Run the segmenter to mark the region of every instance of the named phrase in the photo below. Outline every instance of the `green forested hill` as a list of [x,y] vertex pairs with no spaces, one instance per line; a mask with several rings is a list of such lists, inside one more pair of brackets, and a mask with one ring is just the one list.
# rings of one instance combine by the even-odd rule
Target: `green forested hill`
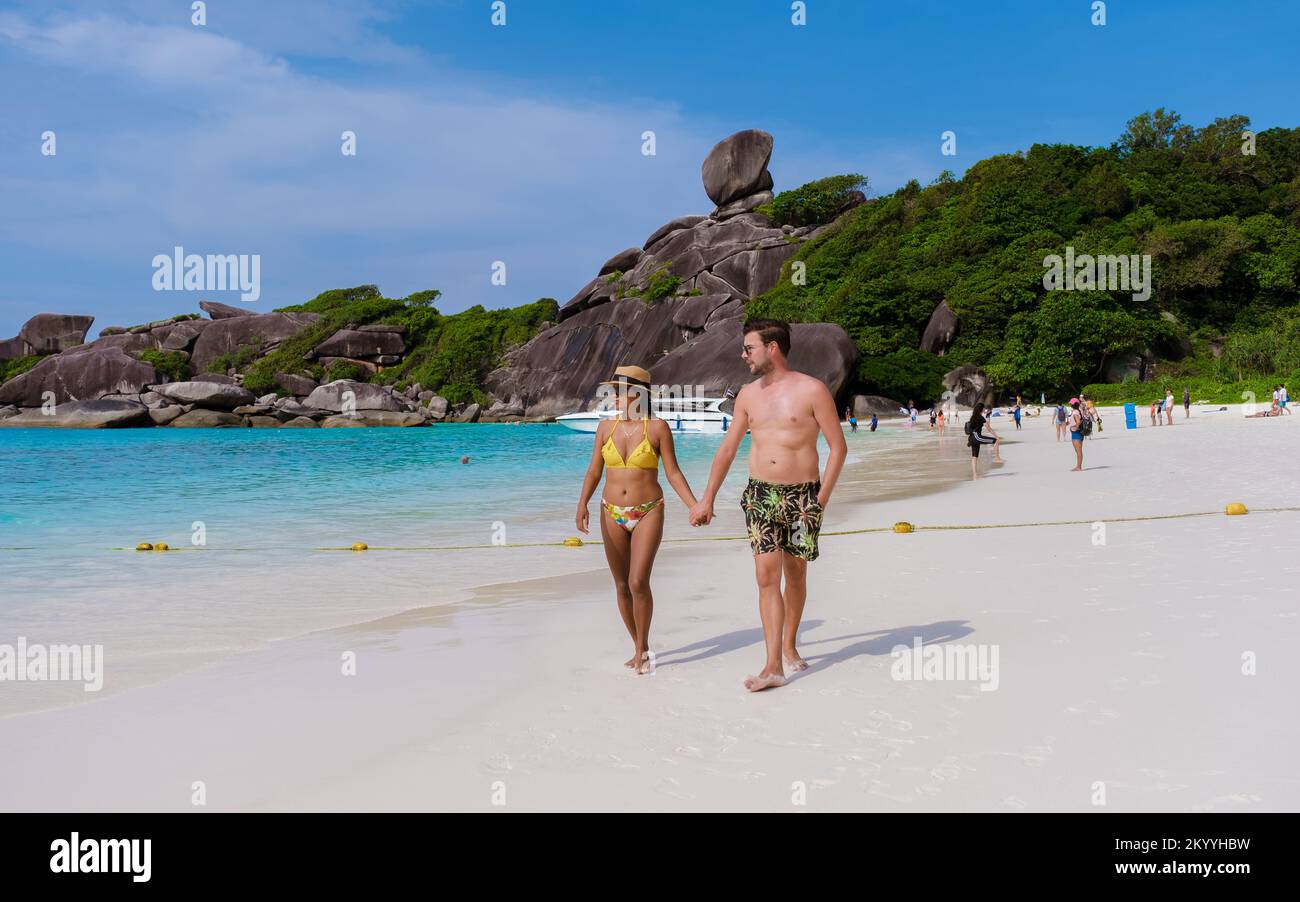
[[[1182,123],[1177,115],[1161,109],[1135,117],[1115,143],[1105,149],[1048,144],[980,161],[959,180],[946,173],[924,189],[916,182],[846,213],[828,235],[807,244],[794,259],[806,261],[807,285],[793,285],[788,277],[750,305],[750,314],[839,323],[863,352],[862,389],[896,397],[936,398],[942,373],[960,364],[980,365],[1006,390],[1057,393],[1102,380],[1108,363],[1144,354],[1154,377],[1229,382],[1252,377],[1290,377],[1300,363],[1300,129],[1270,129],[1256,134],[1252,154],[1242,134],[1250,129],[1246,116],[1225,117],[1199,129]],[[1130,292],[1046,291],[1044,257],[1065,252],[1068,245],[1078,254],[1151,254],[1152,290],[1148,301],[1133,300]],[[944,300],[959,319],[955,340],[942,358],[916,349],[932,312]]]

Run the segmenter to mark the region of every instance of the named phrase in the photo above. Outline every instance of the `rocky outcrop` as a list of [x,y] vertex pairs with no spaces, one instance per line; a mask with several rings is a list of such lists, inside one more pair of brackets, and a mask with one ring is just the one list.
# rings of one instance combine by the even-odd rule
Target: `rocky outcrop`
[[129,401],[107,400],[73,401],[56,404],[48,414],[40,407],[26,409],[15,415],[0,419],[0,427],[114,428],[149,424],[149,411],[144,405]]
[[20,330],[19,336],[30,349],[30,354],[45,354],[62,352],[78,346],[84,343],[86,334],[94,320],[94,316],[42,313],[31,318]]
[[898,415],[903,406],[900,402],[883,396],[871,395],[855,395],[851,400],[850,405],[855,415],[860,418],[868,418],[873,414],[878,416],[893,415]]
[[183,414],[172,421],[169,428],[221,428],[240,427],[244,425],[243,418],[230,412],[196,408]]
[[319,314],[303,312],[256,314],[251,313],[213,320],[198,335],[192,354],[192,365],[195,372],[204,372],[217,357],[236,353],[247,346],[256,347],[258,356],[268,353],[281,342],[310,326],[320,318]]
[[396,400],[391,391],[380,386],[348,380],[335,380],[313,390],[304,402],[304,406],[339,413],[351,410],[362,411],[403,411],[404,407]]
[[283,373],[277,373],[274,377],[276,384],[291,395],[298,396],[308,396],[319,384],[313,379],[305,376]]
[[923,333],[920,344],[920,350],[942,356],[949,348],[956,334],[958,322],[957,317],[943,300],[934,309]]
[[211,320],[221,320],[249,316],[256,316],[261,315],[256,311],[216,302],[204,300],[199,302],[200,309],[209,314]]
[[314,357],[337,357],[362,359],[386,356],[399,356],[405,352],[405,345],[402,336],[395,332],[369,329],[365,331],[342,329],[314,348],[309,356]]
[[[702,178],[707,195],[718,205],[711,215],[674,218],[651,233],[641,249],[629,248],[616,254],[561,309],[558,323],[507,354],[503,366],[489,373],[484,384],[496,402],[485,415],[509,417],[518,406],[528,418],[548,417],[586,407],[602,381],[620,364],[635,364],[649,369],[659,383],[707,386],[708,392],[735,389],[752,379],[737,352],[746,302],[773,288],[803,243],[819,233],[820,226],[776,227],[755,209],[773,199],[769,164],[773,140],[765,131],[742,131],[717,144],[703,164]],[[791,365],[824,379],[838,396],[856,373],[857,351],[841,328],[819,324],[800,325]],[[676,289],[662,298],[650,286],[670,284],[676,278]]]
[[981,368],[970,365],[965,365],[948,372],[943,378],[943,384],[957,403],[966,406],[971,406],[980,401],[991,403],[993,399],[992,383]]
[[765,131],[751,129],[736,133],[715,145],[703,163],[701,172],[706,194],[720,208],[740,198],[771,189],[774,183],[767,169],[773,147],[773,137]]
[[231,411],[240,406],[254,403],[255,397],[250,391],[238,386],[206,381],[188,381],[151,386],[152,390],[174,402],[184,404],[193,404],[215,410]]
[[331,428],[357,426],[384,427],[416,427],[425,425],[425,419],[417,413],[385,410],[358,410],[353,414],[334,415],[326,418],[319,425],[325,428]]
[[83,345],[78,349],[47,357],[31,369],[0,386],[0,404],[13,404],[20,407],[38,407],[45,403],[47,392],[51,392],[55,403],[96,400],[110,394],[138,394],[158,379],[153,366],[131,357],[119,348]]
[[54,354],[82,345],[86,334],[94,320],[93,316],[41,313],[28,320],[21,328],[18,335],[12,338],[0,341],[0,361],[10,360],[36,355]]

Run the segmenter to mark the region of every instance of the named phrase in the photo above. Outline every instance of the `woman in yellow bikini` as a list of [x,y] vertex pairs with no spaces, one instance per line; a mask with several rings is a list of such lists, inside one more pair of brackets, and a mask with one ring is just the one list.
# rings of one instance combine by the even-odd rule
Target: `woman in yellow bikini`
[[639,366],[618,367],[612,380],[601,384],[614,386],[618,416],[598,423],[592,456],[585,477],[575,519],[578,530],[589,534],[589,502],[601,477],[602,467],[606,472],[600,519],[604,548],[614,581],[619,612],[634,643],[634,654],[624,665],[639,674],[650,672],[652,658],[647,641],[654,606],[649,577],[662,538],[664,518],[664,495],[658,480],[658,464],[662,457],[666,477],[688,510],[698,503],[677,463],[671,431],[665,420],[650,417],[650,373]]

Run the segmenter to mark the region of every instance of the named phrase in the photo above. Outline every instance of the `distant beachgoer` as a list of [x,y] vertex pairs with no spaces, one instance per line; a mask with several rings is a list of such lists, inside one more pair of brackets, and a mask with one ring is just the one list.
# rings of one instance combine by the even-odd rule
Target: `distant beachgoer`
[[910,417],[911,424],[914,425],[918,415],[918,411],[913,401],[909,400],[908,409],[908,413]]
[[1054,413],[1053,419],[1055,427],[1057,442],[1064,440],[1067,413],[1063,404],[1057,403]]
[[1098,433],[1104,431],[1102,418],[1094,400],[1084,395],[1080,395],[1081,402],[1086,416],[1090,418]]
[[932,406],[929,412],[929,427],[932,431],[935,428],[937,419],[937,410]]
[[872,413],[869,427],[871,432],[877,431],[878,421],[876,413]]
[[1150,409],[1151,425],[1155,426],[1160,425],[1159,420],[1159,408],[1162,403],[1159,399],[1158,401],[1153,401]]
[[1292,415],[1288,405],[1289,399],[1288,392],[1284,384],[1279,386],[1279,405],[1282,412],[1287,415]]
[[1076,465],[1071,471],[1082,471],[1083,455],[1083,417],[1082,404],[1078,398],[1073,398],[1070,402],[1071,412],[1067,421],[1070,432],[1070,436],[1076,455]]
[[1175,403],[1174,395],[1171,388],[1166,387],[1165,408],[1168,425],[1173,425],[1173,411]]
[[846,410],[846,417],[850,426],[850,431],[856,433],[858,430],[858,421],[855,414],[851,408]]
[[620,416],[602,420],[597,426],[593,450],[583,483],[575,517],[578,531],[589,534],[589,502],[605,470],[605,483],[601,499],[600,526],[606,558],[614,580],[618,610],[634,643],[634,653],[624,666],[641,675],[654,670],[649,649],[649,630],[653,612],[653,598],[650,586],[651,571],[662,537],[664,521],[664,495],[658,479],[659,460],[663,462],[665,476],[687,509],[695,507],[697,501],[677,462],[671,428],[664,420],[650,417],[651,373],[638,366],[617,367],[613,379],[602,383],[616,388],[615,403]]
[[1017,394],[1014,408],[1013,409],[1013,416],[1015,424],[1015,427],[1018,431],[1022,429],[1021,419],[1022,415],[1022,408],[1021,397]]
[[460,462],[464,465],[470,464],[470,458],[468,455],[464,455],[460,458]]
[[[984,414],[985,406],[983,402],[977,402],[974,407],[970,418],[966,426],[966,432],[968,436],[968,444],[972,451],[971,466],[973,479],[979,479],[978,466],[978,460],[981,446],[992,444],[994,450],[996,463],[1002,463],[1000,456],[1000,439]],[[988,436],[983,433],[984,428],[988,429]]]
[[945,413],[941,407],[938,411],[936,420],[940,434],[943,435],[945,428]]
[[1190,418],[1190,388],[1185,386],[1183,397],[1183,404],[1185,412],[1185,419]]

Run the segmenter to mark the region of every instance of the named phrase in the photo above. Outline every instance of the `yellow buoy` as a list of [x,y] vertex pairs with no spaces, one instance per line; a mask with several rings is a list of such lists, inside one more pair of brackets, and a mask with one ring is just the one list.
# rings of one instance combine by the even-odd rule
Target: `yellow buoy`
[[1235,502],[1227,504],[1225,511],[1226,515],[1244,515],[1248,513],[1247,507],[1243,503]]
[[368,550],[368,545],[363,542],[358,542],[351,545],[351,550],[356,551],[364,551]]
[[165,543],[160,543],[153,543],[153,551],[169,551],[169,546]]
[[145,542],[137,545],[136,548],[137,551],[149,551],[153,550],[154,546],[150,543]]
[[904,521],[898,521],[893,526],[893,531],[896,533],[905,534],[914,532],[914,528],[912,524]]
[[577,537],[570,537],[563,540],[563,545],[567,547],[580,547],[584,545],[583,540]]

